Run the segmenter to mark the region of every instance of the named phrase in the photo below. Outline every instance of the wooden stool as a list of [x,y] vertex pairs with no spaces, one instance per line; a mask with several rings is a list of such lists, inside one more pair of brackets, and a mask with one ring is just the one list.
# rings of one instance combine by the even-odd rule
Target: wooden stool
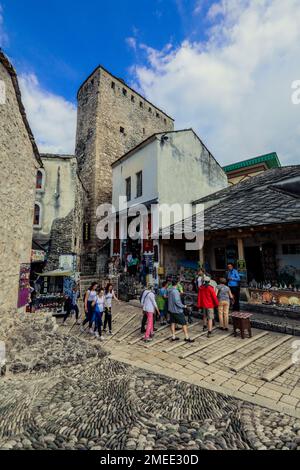
[[252,337],[251,324],[250,319],[252,315],[251,313],[247,313],[235,312],[237,313],[233,313],[231,317],[232,317],[234,334],[235,338],[237,335],[237,330],[240,330],[242,340],[243,339],[245,338],[245,333],[244,335],[245,330],[247,330],[250,338]]

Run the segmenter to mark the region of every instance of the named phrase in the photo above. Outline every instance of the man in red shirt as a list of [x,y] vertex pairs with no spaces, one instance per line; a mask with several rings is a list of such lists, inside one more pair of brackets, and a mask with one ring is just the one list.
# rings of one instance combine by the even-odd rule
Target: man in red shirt
[[207,276],[204,276],[203,283],[200,287],[198,293],[198,300],[197,307],[203,310],[203,319],[204,323],[203,330],[204,331],[208,328],[208,334],[207,332],[208,339],[211,335],[212,331],[214,316],[214,308],[218,306],[219,302],[214,289],[210,284],[211,279]]

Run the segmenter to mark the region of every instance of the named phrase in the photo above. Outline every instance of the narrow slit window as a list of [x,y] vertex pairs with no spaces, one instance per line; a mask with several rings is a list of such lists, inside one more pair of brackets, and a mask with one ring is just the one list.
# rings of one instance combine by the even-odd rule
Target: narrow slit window
[[33,223],[35,226],[39,226],[40,224],[40,217],[41,213],[39,204],[35,204],[34,209],[34,219]]
[[138,171],[140,172],[136,173],[136,197],[138,198],[142,196],[142,171]]
[[125,181],[126,185],[126,197],[127,201],[130,201],[131,199],[131,177],[127,177]]

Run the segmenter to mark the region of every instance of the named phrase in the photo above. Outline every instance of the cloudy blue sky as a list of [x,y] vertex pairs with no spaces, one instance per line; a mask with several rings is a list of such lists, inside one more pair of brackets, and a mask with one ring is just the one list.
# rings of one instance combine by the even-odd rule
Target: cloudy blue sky
[[277,150],[283,164],[299,163],[300,107],[292,103],[292,83],[300,78],[300,0],[117,0],[113,2],[101,0],[0,0],[0,45],[11,59],[19,74],[25,107],[40,150],[66,153],[74,151],[76,120],[76,92],[83,80],[100,63],[143,93],[148,98],[175,118],[176,128],[193,127],[222,164],[228,163]]

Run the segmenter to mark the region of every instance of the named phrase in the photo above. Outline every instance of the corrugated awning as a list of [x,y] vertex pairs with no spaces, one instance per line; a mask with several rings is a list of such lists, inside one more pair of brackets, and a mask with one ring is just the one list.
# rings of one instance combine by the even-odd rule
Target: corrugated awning
[[74,275],[73,271],[68,271],[57,269],[59,270],[55,270],[41,273],[35,273],[39,275],[39,276],[48,277],[60,277],[58,276],[65,277],[69,277],[73,275]]

